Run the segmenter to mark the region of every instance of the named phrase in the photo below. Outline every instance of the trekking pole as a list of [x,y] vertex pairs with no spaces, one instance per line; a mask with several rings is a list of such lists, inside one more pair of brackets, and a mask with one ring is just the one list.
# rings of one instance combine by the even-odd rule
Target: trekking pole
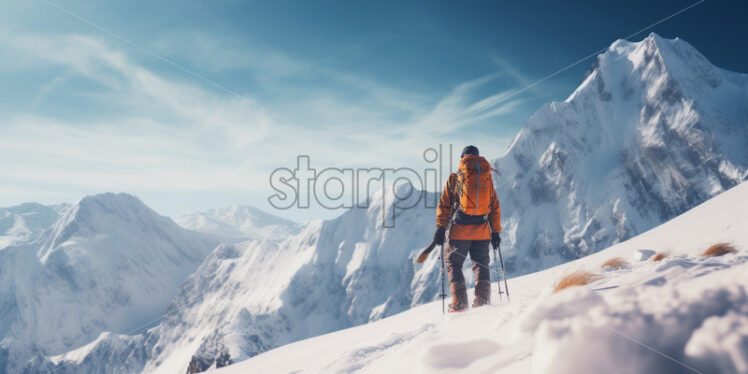
[[498,257],[496,248],[493,248],[494,256],[494,261],[496,268],[497,285],[499,297],[499,301],[502,301],[503,299],[502,295],[503,293],[501,289],[501,274],[499,266],[499,257]]
[[508,302],[510,301],[509,294],[507,279],[503,263],[503,259],[501,254],[500,245],[498,247],[498,251],[501,268],[502,273],[503,275],[507,297]]
[[445,284],[444,280],[445,276],[445,267],[444,248],[444,244],[442,244],[441,247],[441,269],[440,273],[441,283],[441,288],[442,308],[443,314],[445,314],[445,299],[446,295],[445,290]]

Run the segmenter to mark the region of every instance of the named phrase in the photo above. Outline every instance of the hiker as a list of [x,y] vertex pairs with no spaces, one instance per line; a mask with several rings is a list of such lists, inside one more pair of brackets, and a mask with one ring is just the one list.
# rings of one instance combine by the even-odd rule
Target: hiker
[[449,312],[458,312],[467,309],[468,300],[465,281],[462,271],[463,262],[469,254],[472,264],[472,268],[475,275],[475,296],[473,308],[490,304],[491,283],[489,268],[489,243],[497,248],[500,243],[500,206],[492,181],[490,164],[485,158],[480,157],[478,148],[471,145],[463,149],[457,173],[451,173],[444,187],[436,214],[437,227],[434,236],[434,242],[438,245],[444,245],[448,227],[449,236],[445,250],[445,258],[452,297],[452,302],[449,307]]

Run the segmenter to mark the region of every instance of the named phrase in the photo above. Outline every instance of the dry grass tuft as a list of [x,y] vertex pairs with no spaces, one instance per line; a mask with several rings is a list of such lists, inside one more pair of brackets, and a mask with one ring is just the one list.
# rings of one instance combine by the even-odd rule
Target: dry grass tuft
[[561,279],[554,289],[553,293],[556,293],[567,288],[577,286],[581,286],[586,285],[595,281],[601,278],[600,275],[584,271],[577,271],[570,274]]
[[609,258],[605,263],[604,262],[601,266],[602,269],[616,269],[630,266],[629,262],[624,259],[620,257]]
[[651,259],[653,262],[657,262],[660,261],[669,256],[670,255],[666,252],[659,252],[655,254]]
[[713,256],[720,256],[731,253],[735,253],[736,251],[735,247],[728,243],[718,243],[711,246],[705,251],[700,255],[704,257]]

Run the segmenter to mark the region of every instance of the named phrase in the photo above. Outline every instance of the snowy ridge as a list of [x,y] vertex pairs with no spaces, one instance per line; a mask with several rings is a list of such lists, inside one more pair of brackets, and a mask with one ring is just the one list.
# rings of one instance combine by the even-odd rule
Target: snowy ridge
[[507,153],[492,163],[502,173],[495,182],[502,206],[507,265],[511,274],[524,274],[584,256],[645,231],[685,211],[746,179],[748,173],[748,76],[729,72],[713,66],[697,51],[681,39],[668,40],[652,34],[639,43],[618,40],[604,53],[598,56],[597,66],[580,86],[566,101],[549,103],[533,115],[513,141]]
[[[440,302],[425,304],[386,319],[283,346],[216,372],[221,373],[274,372],[345,372],[378,373],[382,372],[573,373],[629,372],[634,373],[748,373],[748,317],[748,232],[742,228],[748,227],[748,183],[743,183],[684,214],[650,231],[590,256],[540,272],[509,280],[512,303],[498,303],[494,294],[493,305],[455,315],[442,316]],[[603,274],[596,283],[551,294],[555,284],[563,275],[582,269]],[[721,257],[705,258],[697,255],[709,246],[722,240],[735,244],[740,252]],[[670,251],[670,256],[660,262],[632,260],[632,253],[642,248]],[[599,270],[603,262],[617,255],[629,259],[630,266],[610,271]]]
[[16,373],[22,363],[35,356],[34,365],[44,362],[43,356],[60,354],[87,344],[104,332],[127,333],[163,313],[178,286],[192,273],[217,242],[201,234],[182,229],[169,219],[158,215],[133,196],[124,194],[104,194],[86,197],[66,210],[56,222],[35,241],[0,251],[0,297],[4,311],[1,318],[0,349],[10,352],[8,361],[3,361],[1,369]]
[[278,217],[251,206],[239,205],[234,205],[230,207],[217,209],[180,216],[174,219],[176,223],[185,228],[195,231],[214,234],[227,240],[238,241],[250,239],[267,239],[280,240],[299,232],[299,225],[292,221]]

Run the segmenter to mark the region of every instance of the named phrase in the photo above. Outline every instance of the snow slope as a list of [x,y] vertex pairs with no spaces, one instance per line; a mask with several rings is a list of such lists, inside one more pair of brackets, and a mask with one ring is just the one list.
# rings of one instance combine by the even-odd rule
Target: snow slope
[[177,217],[173,220],[182,227],[195,231],[214,234],[229,240],[236,241],[251,239],[269,239],[280,240],[299,232],[299,225],[292,221],[278,217],[251,206],[239,205],[235,205],[225,208],[214,209],[204,212],[198,212]]
[[0,250],[0,297],[2,309],[0,316],[0,357],[7,355],[0,363],[0,371],[17,372],[25,366],[28,371],[35,372],[34,365],[43,364],[45,356],[60,354],[89,343],[105,332],[130,333],[147,325],[155,317],[163,313],[179,285],[194,271],[217,242],[203,234],[182,229],[169,219],[158,215],[134,196],[123,194],[101,194],[84,198],[70,207],[35,241]]
[[65,205],[59,205],[47,206],[36,203],[27,203],[16,206],[4,208],[0,208],[0,250],[11,245],[16,245],[36,239],[44,230],[49,227],[58,219],[60,215],[69,206]]
[[653,33],[640,42],[616,41],[597,60],[596,66],[585,80],[566,101],[547,104],[532,116],[515,138],[506,154],[492,163],[500,172],[496,185],[502,208],[508,271],[513,274],[524,274],[579,258],[634,236],[666,221],[748,178],[748,75],[729,72],[715,67],[700,53],[682,39],[666,39]]
[[[442,315],[440,302],[433,302],[376,322],[289,344],[220,370],[216,373],[281,372],[335,373],[340,372],[378,373],[382,372],[589,373],[615,372],[620,373],[748,373],[748,243],[748,183],[743,183],[676,218],[650,231],[590,256],[540,272],[510,279],[511,303],[493,301],[493,305],[454,315]],[[598,282],[552,294],[556,281],[565,274],[581,269],[602,273]],[[739,248],[739,253],[713,258],[697,257],[699,253],[712,244],[723,241],[731,242]],[[671,256],[660,262],[633,260],[632,253],[642,248],[670,251]],[[606,259],[621,256],[631,261],[632,266],[612,271],[601,271],[600,266]]]

